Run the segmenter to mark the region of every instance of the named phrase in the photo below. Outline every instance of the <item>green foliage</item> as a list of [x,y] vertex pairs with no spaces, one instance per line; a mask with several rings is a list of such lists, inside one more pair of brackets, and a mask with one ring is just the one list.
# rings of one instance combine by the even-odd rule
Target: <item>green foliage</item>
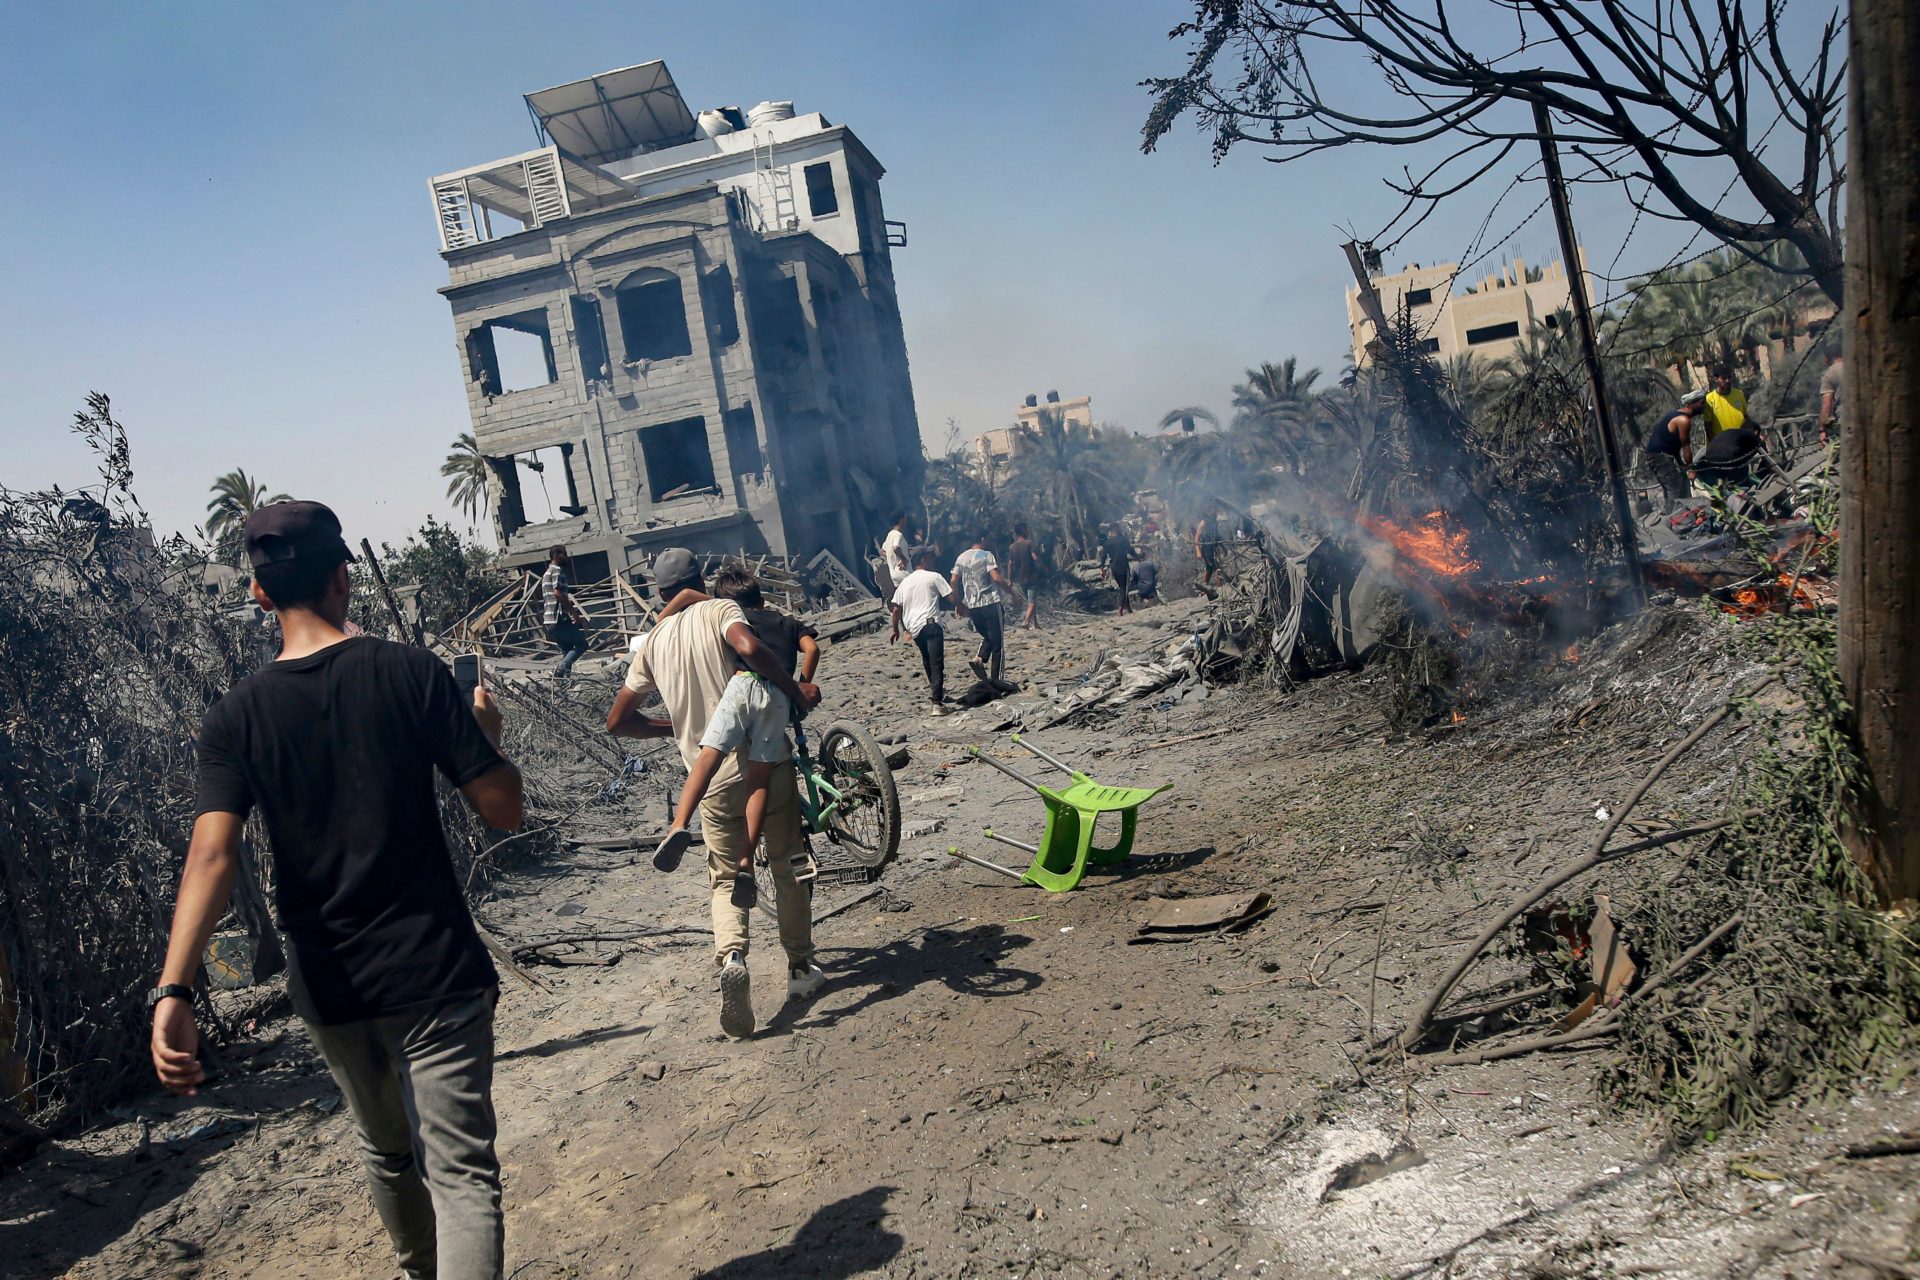
[[[383,543],[378,554],[388,583],[397,589],[417,583],[422,624],[429,633],[440,632],[506,585],[504,577],[493,568],[494,553],[474,540],[463,542],[459,533],[451,526],[429,517],[419,530],[409,535],[399,548]],[[363,560],[352,568],[352,609],[361,626],[378,634],[386,634],[391,621],[369,567]]]
[[1649,358],[1676,370],[1719,363],[1745,367],[1751,377],[1760,374],[1759,349],[1778,338],[1791,356],[1807,344],[1808,309],[1825,300],[1811,285],[1802,256],[1784,241],[1764,248],[1752,256],[1728,248],[1685,265],[1644,278],[1633,287],[1634,302],[1609,339],[1608,348],[1633,361]]
[[1098,526],[1131,510],[1132,496],[1144,477],[1138,452],[1127,433],[1114,428],[1090,428],[1067,421],[1056,411],[1042,410],[1036,425],[1020,427],[1024,444],[1001,496],[1006,508],[1021,512],[1043,544],[1085,553],[1096,545]]
[[963,452],[925,461],[921,495],[926,515],[926,537],[950,556],[981,536],[986,536],[992,545],[1003,546],[1011,542],[1013,521],[1002,509],[992,488],[969,469]]
[[1750,815],[1704,849],[1653,898],[1647,921],[1636,921],[1647,970],[1658,972],[1736,913],[1743,925],[1704,959],[1704,971],[1623,1010],[1620,1061],[1606,1072],[1605,1086],[1619,1100],[1651,1102],[1667,1110],[1683,1136],[1753,1123],[1796,1089],[1838,1094],[1908,1049],[1920,1010],[1920,956],[1914,922],[1877,911],[1872,887],[1843,841],[1844,824],[1863,779],[1848,732],[1849,713],[1834,659],[1835,629],[1831,618],[1772,619],[1754,639],[1772,646],[1774,664],[1798,700],[1790,710],[1749,709],[1763,727],[1766,746],[1743,779],[1733,807]]

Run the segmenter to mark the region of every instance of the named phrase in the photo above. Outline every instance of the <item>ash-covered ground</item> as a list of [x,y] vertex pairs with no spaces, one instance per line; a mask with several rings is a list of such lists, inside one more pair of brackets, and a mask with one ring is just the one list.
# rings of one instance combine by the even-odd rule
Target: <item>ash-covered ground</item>
[[[1920,1101],[1898,1080],[1785,1107],[1773,1125],[1671,1153],[1658,1115],[1612,1109],[1595,1088],[1606,1046],[1435,1070],[1366,1059],[1368,1036],[1400,1027],[1487,916],[1591,841],[1598,821],[1658,756],[1759,673],[1729,638],[1740,623],[1687,605],[1656,609],[1549,662],[1533,686],[1443,728],[1398,737],[1385,726],[1379,674],[1332,675],[1285,693],[1263,684],[1154,693],[1035,733],[1102,781],[1173,786],[1144,811],[1133,864],[1055,896],[947,858],[948,844],[1002,862],[1018,856],[978,833],[1038,834],[1040,805],[1014,781],[966,756],[977,744],[1026,769],[1003,727],[1045,724],[1106,658],[1156,657],[1207,623],[1208,602],[1188,599],[1121,618],[1053,613],[1043,633],[1011,632],[1008,672],[1024,693],[947,717],[929,717],[915,649],[869,633],[829,648],[818,724],[848,718],[905,738],[911,761],[898,773],[908,839],[878,887],[822,883],[814,905],[828,986],[815,1000],[783,1006],[783,963],[762,918],[751,962],[762,1031],[747,1042],[720,1037],[699,859],[667,878],[627,853],[577,847],[513,862],[482,915],[503,943],[595,935],[615,940],[557,944],[502,990],[498,1084],[510,1272],[515,1277],[1458,1276],[1901,1276],[1917,1272],[1913,1156],[1847,1161],[1844,1147],[1920,1124]],[[347,1115],[298,1024],[282,1014],[258,1021],[198,1099],[136,1098],[116,1124],[58,1141],[0,1179],[0,1270],[11,1276],[374,1276],[394,1269],[364,1187]],[[1635,815],[1650,828],[1718,811],[1753,740],[1736,723],[1671,771]],[[1237,891],[1268,891],[1277,909],[1243,933],[1129,946],[1152,899]],[[1680,858],[1666,850],[1610,866],[1578,888],[1608,892],[1621,919]],[[610,671],[571,691],[589,725],[615,690]],[[1462,994],[1520,975],[1519,961],[1493,959],[1470,975]],[[582,791],[606,782],[598,747],[571,762]],[[948,649],[964,685],[963,640]]]

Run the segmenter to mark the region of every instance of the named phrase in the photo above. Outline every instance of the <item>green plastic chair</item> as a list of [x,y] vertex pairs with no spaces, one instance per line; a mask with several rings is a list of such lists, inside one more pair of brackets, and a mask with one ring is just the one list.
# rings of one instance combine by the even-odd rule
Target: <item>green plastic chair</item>
[[[986,829],[984,836],[1032,854],[1032,864],[1022,873],[979,859],[964,859],[1055,892],[1067,892],[1079,885],[1088,865],[1116,865],[1129,858],[1136,831],[1138,806],[1170,788],[1171,784],[1150,788],[1112,786],[1099,783],[1016,734],[1011,740],[1070,776],[1072,784],[1063,788],[1047,787],[972,747],[972,754],[1036,791],[1046,808],[1045,824],[1039,845],[1028,844]],[[1108,847],[1093,844],[1098,817],[1105,813],[1119,813],[1120,829],[1117,841]],[[959,857],[958,849],[948,850]]]

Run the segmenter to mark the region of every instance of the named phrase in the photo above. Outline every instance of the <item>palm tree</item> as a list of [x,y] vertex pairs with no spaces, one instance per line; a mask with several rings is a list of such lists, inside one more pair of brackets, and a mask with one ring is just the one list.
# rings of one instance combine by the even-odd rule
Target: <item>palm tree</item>
[[1043,409],[1034,423],[1017,426],[1024,443],[1013,463],[1005,493],[1012,509],[1025,511],[1030,524],[1081,552],[1094,546],[1097,526],[1125,512],[1131,496],[1121,460],[1092,428],[1067,421],[1057,410]]
[[489,502],[491,470],[486,458],[479,451],[475,437],[470,431],[458,436],[440,469],[440,474],[448,479],[447,497],[472,521],[485,512]]
[[1246,371],[1246,381],[1233,387],[1232,392],[1236,413],[1232,424],[1250,464],[1261,468],[1280,464],[1293,473],[1304,473],[1306,462],[1302,451],[1308,446],[1306,420],[1316,398],[1311,388],[1322,372],[1317,368],[1299,372],[1296,357],[1289,357],[1279,364],[1267,362]]
[[1479,420],[1495,390],[1498,377],[1490,363],[1463,352],[1449,357],[1442,367],[1449,394],[1457,411],[1470,422]]
[[1239,500],[1244,494],[1243,484],[1248,468],[1246,458],[1233,438],[1220,433],[1182,435],[1169,441],[1162,462],[1162,469],[1172,488],[1192,498]]
[[208,505],[206,532],[220,548],[223,558],[237,558],[241,533],[249,516],[260,507],[291,500],[285,493],[268,496],[266,487],[240,468],[217,477],[210,489],[213,496]]
[[1241,414],[1255,417],[1310,403],[1314,397],[1313,384],[1321,375],[1321,369],[1313,368],[1300,373],[1297,367],[1297,358],[1290,356],[1277,365],[1268,361],[1246,372],[1246,381],[1232,388],[1234,408]]
[[1176,408],[1168,412],[1159,420],[1158,429],[1164,433],[1177,425],[1184,434],[1191,435],[1195,433],[1199,422],[1205,422],[1218,429],[1220,425],[1218,417],[1203,406],[1194,405]]

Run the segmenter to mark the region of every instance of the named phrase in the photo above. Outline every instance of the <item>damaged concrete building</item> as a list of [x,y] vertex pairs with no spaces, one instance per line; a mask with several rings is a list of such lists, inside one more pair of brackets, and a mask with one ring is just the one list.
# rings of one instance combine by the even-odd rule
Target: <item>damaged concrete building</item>
[[569,547],[582,582],[642,568],[663,545],[808,559],[824,549],[859,567],[895,508],[918,500],[923,456],[889,251],[906,243],[903,224],[885,219],[878,187],[884,169],[849,128],[779,101],[692,113],[658,60],[524,96],[542,145],[532,151],[431,179],[451,304],[477,447],[488,463],[491,507],[507,565],[533,565],[555,544]]

